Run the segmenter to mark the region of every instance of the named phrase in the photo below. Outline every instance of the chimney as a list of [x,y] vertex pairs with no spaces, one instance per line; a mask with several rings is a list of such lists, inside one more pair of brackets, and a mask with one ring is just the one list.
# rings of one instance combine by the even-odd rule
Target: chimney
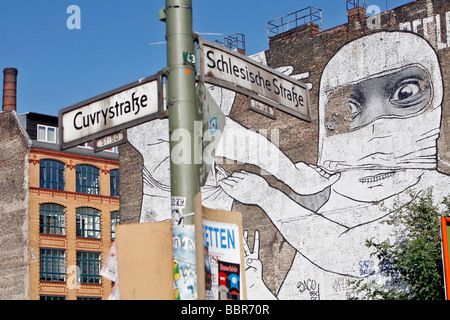
[[347,11],[348,19],[348,23],[352,23],[356,21],[360,22],[362,20],[366,18],[366,8],[357,6]]
[[16,102],[17,82],[17,78],[18,70],[14,68],[5,68],[3,71],[4,75],[3,90],[3,103],[2,110],[5,111],[12,110],[16,111]]

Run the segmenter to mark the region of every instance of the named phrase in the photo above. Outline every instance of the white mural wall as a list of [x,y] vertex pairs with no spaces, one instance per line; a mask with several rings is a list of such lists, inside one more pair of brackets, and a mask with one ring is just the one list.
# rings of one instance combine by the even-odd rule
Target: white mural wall
[[[217,156],[255,165],[261,168],[261,174],[239,171],[229,174],[216,163],[202,192],[204,206],[230,211],[234,201],[260,207],[285,239],[297,251],[290,269],[275,295],[265,284],[262,275],[264,266],[259,259],[261,232],[255,232],[252,249],[245,245],[248,294],[249,299],[346,299],[349,294],[348,281],[367,277],[368,281],[386,282],[365,243],[366,239],[385,240],[392,232],[391,227],[380,222],[390,213],[381,209],[374,201],[383,201],[387,207],[410,200],[409,189],[416,194],[432,187],[434,196],[440,200],[449,190],[449,177],[437,171],[437,142],[440,132],[443,92],[443,83],[439,62],[435,51],[425,39],[411,32],[378,32],[355,40],[342,47],[330,60],[322,72],[319,91],[319,151],[317,163],[293,163],[278,147],[264,136],[243,127],[228,116],[234,102],[235,93],[216,87],[209,87],[210,92],[228,117],[223,136],[217,151]],[[154,121],[128,130],[128,141],[143,155],[144,163],[142,170],[144,185],[140,222],[170,220],[170,203],[168,119]],[[317,195],[322,190],[323,203],[315,207],[302,206],[294,199]],[[291,188],[296,194],[287,194],[267,182],[267,174],[271,174]],[[253,57],[265,63],[264,53]],[[292,67],[284,67],[286,74],[292,73]]]

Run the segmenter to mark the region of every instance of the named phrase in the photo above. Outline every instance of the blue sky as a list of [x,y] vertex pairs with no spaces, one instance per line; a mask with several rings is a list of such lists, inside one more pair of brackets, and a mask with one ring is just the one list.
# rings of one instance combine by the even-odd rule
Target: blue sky
[[[61,109],[142,78],[155,74],[166,66],[166,44],[152,44],[165,41],[165,24],[158,20],[158,10],[166,4],[163,0],[0,0],[0,68],[14,67],[19,70],[18,78],[17,109],[18,113],[33,112],[55,115]],[[207,39],[213,41],[235,33],[245,34],[247,54],[254,54],[268,49],[267,22],[312,5],[322,10],[324,30],[347,22],[346,0],[193,0],[194,20],[194,30],[199,33],[212,33],[221,35],[201,35]],[[66,23],[71,14],[66,12],[70,5],[79,6],[81,13],[81,29],[68,29]],[[367,0],[367,5],[377,5],[383,11],[411,2],[411,0]]]

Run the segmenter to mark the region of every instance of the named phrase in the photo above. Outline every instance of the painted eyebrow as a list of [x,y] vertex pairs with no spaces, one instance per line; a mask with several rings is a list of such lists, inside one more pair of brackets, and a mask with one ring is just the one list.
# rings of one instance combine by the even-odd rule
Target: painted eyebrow
[[356,102],[361,105],[362,104],[365,102],[365,98],[358,85],[359,84],[355,84],[353,87],[351,92],[349,96],[348,97],[348,101],[352,101]]
[[416,75],[417,76],[412,75],[414,76],[409,76],[405,77],[400,80],[397,81],[396,84],[400,84],[404,82],[406,82],[410,80],[426,81],[430,79],[427,79],[427,78]]
[[405,81],[414,79],[415,80],[427,81],[430,82],[430,75],[424,70],[418,67],[408,67],[408,68],[401,70],[398,71],[392,74],[392,76],[399,76],[399,79],[395,81],[395,85],[397,85]]

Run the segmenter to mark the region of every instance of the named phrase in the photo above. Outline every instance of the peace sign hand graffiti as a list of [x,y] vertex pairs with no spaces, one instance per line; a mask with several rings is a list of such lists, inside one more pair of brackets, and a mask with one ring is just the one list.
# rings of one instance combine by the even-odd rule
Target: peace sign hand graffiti
[[270,291],[265,284],[262,278],[262,264],[259,258],[259,247],[260,243],[259,236],[259,231],[255,230],[254,239],[253,251],[251,252],[248,246],[248,232],[244,230],[244,239],[243,244],[244,248],[246,271],[246,279],[248,291],[248,299],[276,299],[274,295]]

